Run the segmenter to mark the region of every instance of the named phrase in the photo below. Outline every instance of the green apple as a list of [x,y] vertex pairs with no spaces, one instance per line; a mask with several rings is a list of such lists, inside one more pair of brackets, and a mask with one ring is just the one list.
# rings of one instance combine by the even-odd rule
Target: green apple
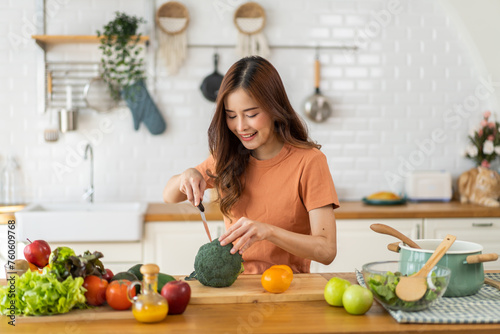
[[342,300],[345,310],[349,313],[355,315],[361,315],[365,313],[369,310],[373,303],[373,295],[371,291],[359,285],[352,285],[347,288],[343,295]]
[[327,303],[332,306],[342,307],[343,305],[342,298],[345,291],[351,284],[350,282],[344,279],[337,277],[332,277],[327,283],[324,290],[324,297]]

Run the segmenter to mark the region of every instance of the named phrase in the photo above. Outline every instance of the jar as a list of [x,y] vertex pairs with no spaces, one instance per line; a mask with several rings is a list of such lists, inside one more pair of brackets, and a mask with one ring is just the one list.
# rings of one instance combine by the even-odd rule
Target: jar
[[[168,303],[166,299],[157,292],[157,284],[159,268],[156,264],[148,264],[141,266],[140,271],[143,275],[143,282],[134,282],[129,286],[127,295],[129,300],[132,302],[132,311],[134,316],[139,322],[148,323],[160,322],[167,316],[168,310]],[[141,294],[132,298],[131,297],[132,288],[134,290],[136,285],[141,285]]]
[[20,167],[13,155],[9,155],[5,164],[1,172],[0,179],[0,204],[7,205],[15,205],[24,203],[24,199],[23,192],[24,186],[23,177],[21,172]]

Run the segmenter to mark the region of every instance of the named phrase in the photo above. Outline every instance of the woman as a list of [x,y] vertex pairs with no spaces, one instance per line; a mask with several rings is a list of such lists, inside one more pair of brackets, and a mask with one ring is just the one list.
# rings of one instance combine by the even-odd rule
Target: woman
[[232,253],[240,252],[244,260],[245,274],[260,274],[273,264],[287,264],[296,272],[309,272],[311,259],[327,265],[336,257],[336,226],[334,212],[339,203],[325,155],[319,151],[320,146],[310,140],[306,128],[290,104],[280,77],[275,68],[265,59],[253,56],[241,59],[229,69],[222,82],[218,95],[215,113],[208,131],[210,157],[199,165],[171,178],[164,189],[164,202],[176,203],[187,199],[197,207],[202,200],[204,191],[209,187],[217,190],[219,206],[224,216],[226,231],[219,239],[221,246],[233,242]]

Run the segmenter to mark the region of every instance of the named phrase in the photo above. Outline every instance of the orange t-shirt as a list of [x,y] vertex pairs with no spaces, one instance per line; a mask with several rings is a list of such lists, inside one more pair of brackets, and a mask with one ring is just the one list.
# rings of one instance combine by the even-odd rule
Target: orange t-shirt
[[[311,235],[311,230],[308,211],[332,204],[334,209],[340,206],[337,195],[327,162],[326,156],[317,149],[304,149],[285,144],[277,156],[267,160],[258,160],[251,156],[248,164],[243,175],[244,181],[244,188],[241,196],[231,210],[233,224],[242,217],[276,226],[293,232],[307,235]],[[267,240],[257,242],[247,249],[243,254],[245,274],[260,274],[272,265],[279,264],[288,264],[294,272],[310,272],[310,260],[298,257],[287,252]],[[213,188],[213,180],[206,173],[207,169],[215,174],[214,160],[212,156],[196,167],[204,177],[209,188]],[[224,216],[226,229],[231,226],[229,218]]]

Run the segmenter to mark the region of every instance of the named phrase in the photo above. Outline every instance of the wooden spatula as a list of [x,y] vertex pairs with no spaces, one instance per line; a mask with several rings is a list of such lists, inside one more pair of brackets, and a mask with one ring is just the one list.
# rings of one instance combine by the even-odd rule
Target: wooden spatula
[[496,288],[500,290],[500,281],[492,280],[494,279],[485,278],[484,281],[484,283]]
[[427,290],[426,278],[432,269],[440,260],[455,241],[456,237],[448,234],[444,239],[421,269],[416,273],[407,277],[401,277],[396,289],[396,294],[401,300],[408,301],[416,301],[422,298],[425,294]]

